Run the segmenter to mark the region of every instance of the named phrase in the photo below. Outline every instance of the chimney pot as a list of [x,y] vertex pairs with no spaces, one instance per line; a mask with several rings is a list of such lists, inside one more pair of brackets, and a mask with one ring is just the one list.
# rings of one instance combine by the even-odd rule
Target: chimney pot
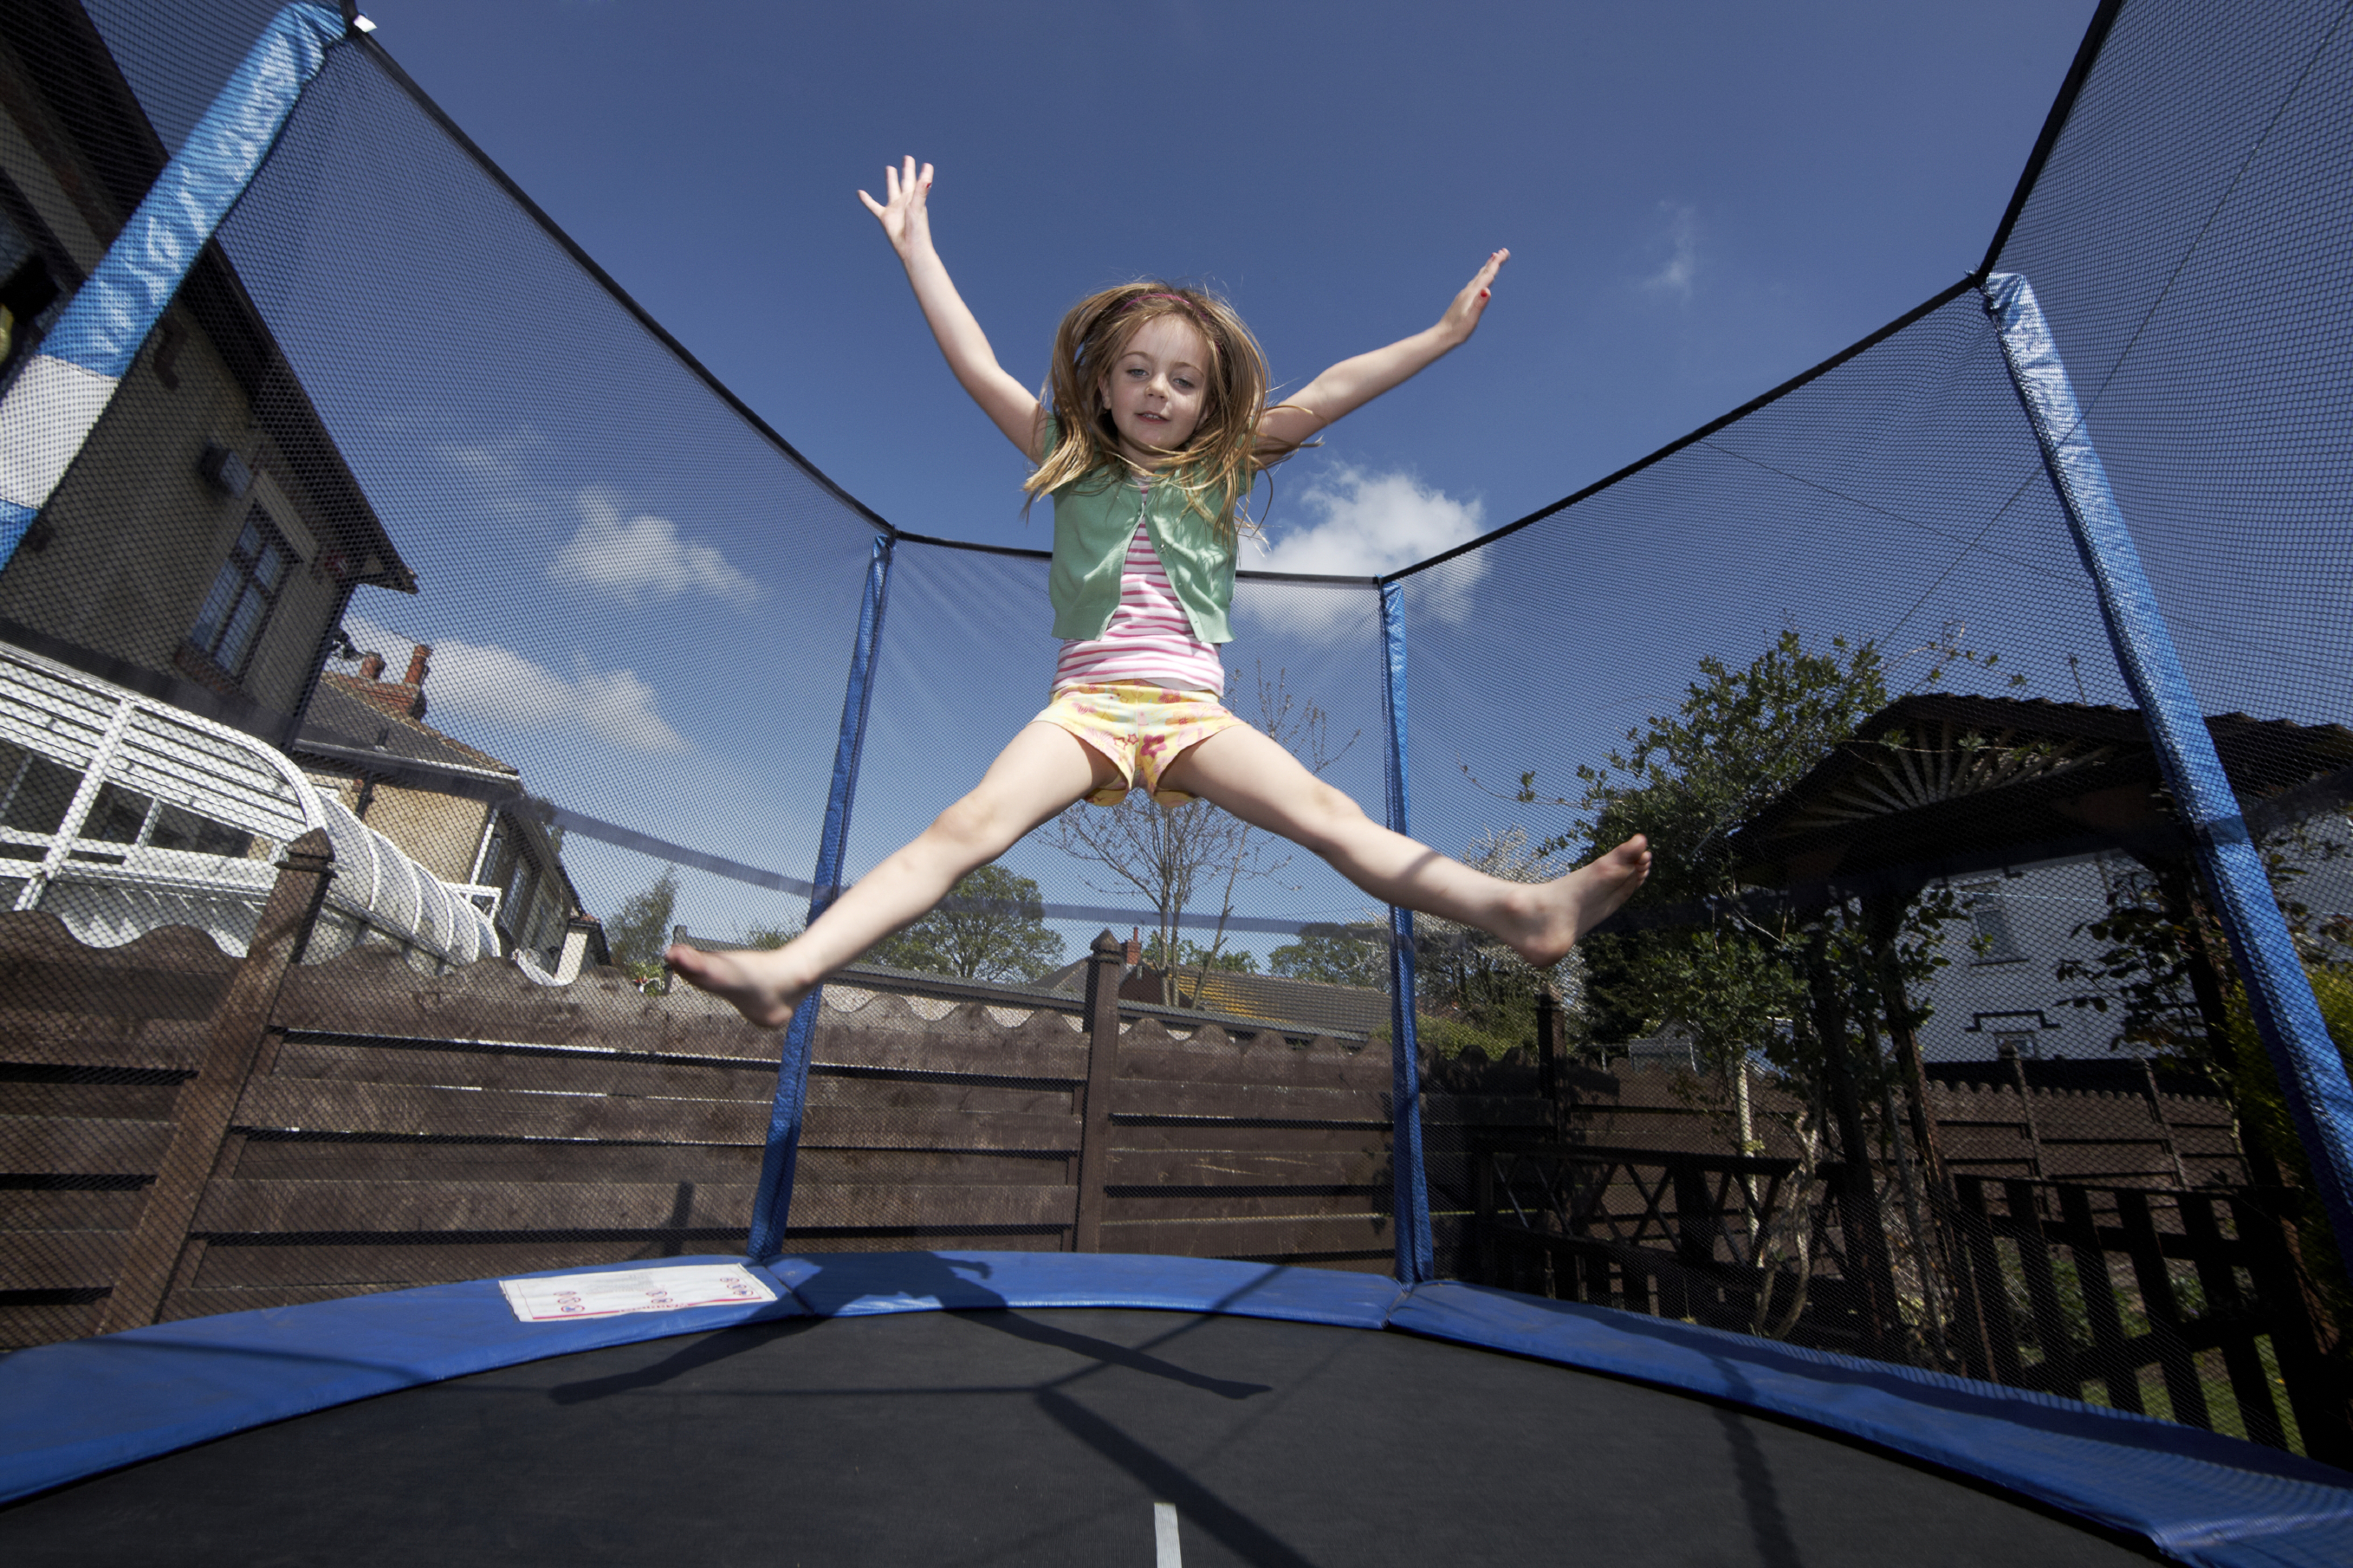
[[358,672],[361,679],[372,682],[381,680],[386,662],[381,654],[371,651],[365,654],[359,664]]
[[1140,926],[1132,927],[1132,932],[1125,948],[1124,962],[1131,968],[1140,963],[1142,957],[1142,948],[1140,939]]
[[411,659],[403,683],[421,688],[429,673],[428,659],[433,651],[432,647],[426,645],[416,645],[413,648]]

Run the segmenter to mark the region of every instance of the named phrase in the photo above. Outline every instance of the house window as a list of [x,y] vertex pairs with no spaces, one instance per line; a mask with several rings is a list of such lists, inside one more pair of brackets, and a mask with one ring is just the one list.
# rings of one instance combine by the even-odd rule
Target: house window
[[7,274],[0,285],[0,382],[7,379],[27,360],[62,309],[61,293],[45,260],[36,254],[4,216],[0,215],[0,270]]
[[222,565],[188,639],[218,669],[232,679],[242,679],[246,666],[273,611],[291,558],[290,551],[260,506],[253,506],[227,560]]
[[498,918],[501,927],[517,946],[525,945],[532,898],[536,891],[535,869],[528,858],[518,856],[501,900]]
[[250,858],[256,840],[251,834],[151,797],[111,781],[102,786],[79,834],[82,838],[123,845],[141,846],[233,858]]
[[[56,832],[80,783],[79,774],[47,758],[0,742],[0,827],[43,837]],[[13,857],[39,859],[47,851],[36,847],[27,855]]]
[[2026,956],[2019,946],[2005,906],[1999,899],[1982,896],[1972,900],[1967,910],[1973,928],[1978,963],[2021,963]]

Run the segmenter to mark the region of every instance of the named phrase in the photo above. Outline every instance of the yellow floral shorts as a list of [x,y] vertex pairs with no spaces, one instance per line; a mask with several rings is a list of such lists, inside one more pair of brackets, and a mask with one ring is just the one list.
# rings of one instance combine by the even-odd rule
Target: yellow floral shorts
[[1189,749],[1215,734],[1241,723],[1212,692],[1167,689],[1147,682],[1067,686],[1058,690],[1036,720],[1060,727],[1111,761],[1122,773],[1124,781],[1093,792],[1084,798],[1093,805],[1115,806],[1135,787],[1145,788],[1157,804],[1170,808],[1188,803],[1194,796],[1159,787],[1163,772]]

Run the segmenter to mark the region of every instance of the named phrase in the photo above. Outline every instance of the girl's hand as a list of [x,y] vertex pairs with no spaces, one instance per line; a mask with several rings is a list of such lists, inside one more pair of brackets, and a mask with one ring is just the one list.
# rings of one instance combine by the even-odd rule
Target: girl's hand
[[1493,284],[1501,268],[1509,258],[1509,249],[1501,249],[1492,254],[1481,268],[1450,305],[1439,325],[1455,344],[1468,339],[1475,330],[1490,298]]
[[926,197],[934,178],[933,165],[924,163],[919,169],[914,157],[908,155],[900,168],[886,167],[886,202],[878,202],[862,188],[857,193],[860,201],[881,224],[895,252],[905,261],[912,252],[930,246]]

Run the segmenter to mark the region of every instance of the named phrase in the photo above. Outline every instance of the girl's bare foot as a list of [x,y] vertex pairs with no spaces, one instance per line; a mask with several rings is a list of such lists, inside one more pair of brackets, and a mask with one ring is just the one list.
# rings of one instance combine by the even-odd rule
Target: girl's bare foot
[[1647,879],[1652,859],[1645,836],[1637,834],[1613,849],[1561,878],[1530,887],[1524,907],[1511,910],[1510,929],[1493,931],[1533,966],[1545,969],[1560,961],[1587,931],[1616,911]]
[[663,955],[668,967],[687,982],[730,1003],[753,1024],[763,1028],[781,1028],[789,1022],[797,1005],[814,986],[796,979],[785,950],[706,952],[686,945],[672,945]]

